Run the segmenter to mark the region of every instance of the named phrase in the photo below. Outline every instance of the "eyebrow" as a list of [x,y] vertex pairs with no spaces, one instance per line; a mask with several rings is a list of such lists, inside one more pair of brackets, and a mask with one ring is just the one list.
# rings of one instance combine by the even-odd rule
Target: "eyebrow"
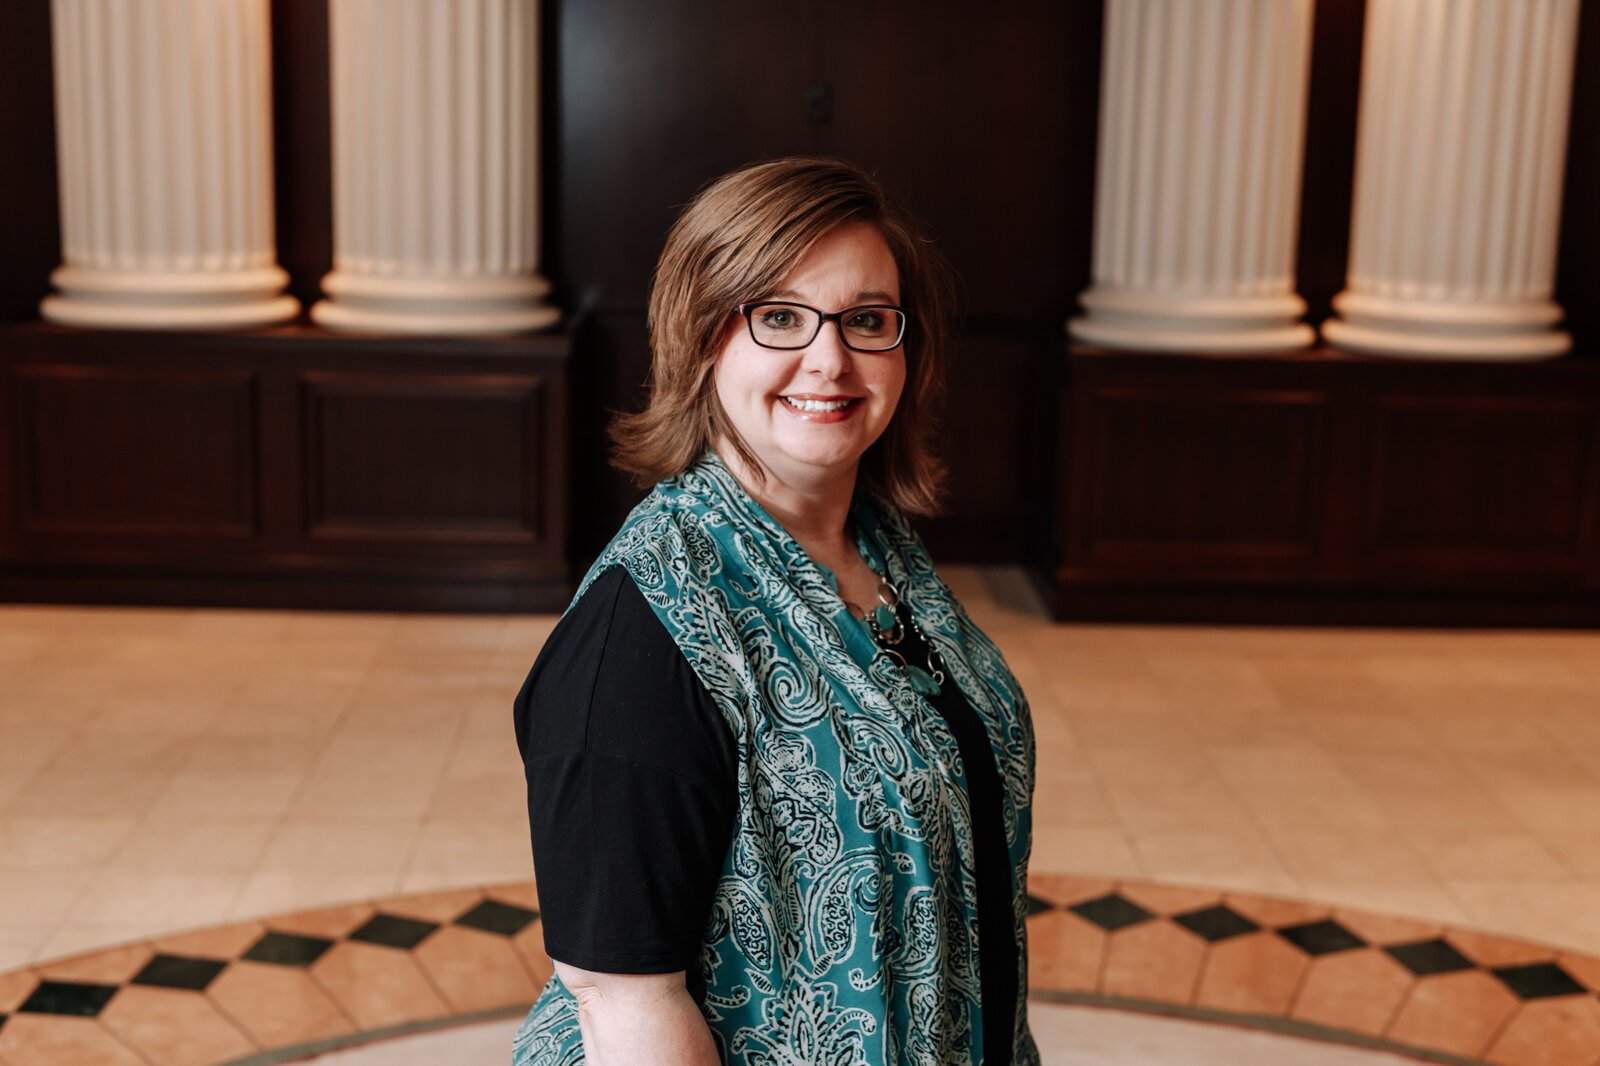
[[[856,303],[877,301],[889,304],[894,303],[895,299],[890,293],[880,290],[863,290],[857,292],[851,300]],[[803,294],[792,290],[779,290],[769,294],[768,298],[803,299]]]

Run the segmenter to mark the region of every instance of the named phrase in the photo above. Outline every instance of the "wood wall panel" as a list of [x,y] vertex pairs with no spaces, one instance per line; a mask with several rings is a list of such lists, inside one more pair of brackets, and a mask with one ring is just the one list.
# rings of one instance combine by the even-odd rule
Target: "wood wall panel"
[[1317,555],[1324,511],[1330,436],[1329,400],[1326,394],[1303,390],[1210,387],[1178,394],[1162,389],[1101,387],[1095,391],[1086,447],[1108,461],[1094,464],[1088,499],[1088,557],[1096,561],[1130,563],[1169,552],[1179,544],[1192,561],[1265,563],[1270,559],[1305,559]]
[[[1015,0],[1003,9],[946,0],[921,5],[914,17],[900,4],[821,3],[830,32],[818,54],[818,77],[835,90],[834,118],[820,129],[820,148],[865,165],[912,206],[963,280],[963,310],[970,326],[988,322],[1062,325],[1088,280],[1102,22],[1097,4]],[[996,379],[986,389],[1017,400],[1012,381]]]
[[328,0],[281,0],[272,4],[272,50],[274,164],[278,262],[290,275],[289,291],[308,309],[320,296],[320,281],[332,268],[332,213],[330,89]]
[[139,333],[14,326],[0,332],[1,486],[18,485],[0,505],[0,600],[428,610],[554,610],[571,597],[567,559],[567,338],[560,335],[469,338],[351,338],[297,326],[233,335]]
[[547,519],[538,490],[550,420],[550,392],[541,378],[522,376],[451,376],[314,373],[302,377],[305,446],[302,455],[306,493],[306,535],[317,540],[534,544],[548,539]]
[[49,293],[48,274],[61,263],[49,0],[6,0],[0,3],[0,141],[7,162],[0,166],[0,322],[36,318],[40,300]]
[[247,371],[142,369],[46,363],[17,369],[12,375],[14,461],[17,465],[16,525],[20,535],[125,538],[249,538],[257,526],[257,377]]
[[1388,565],[1415,573],[1453,573],[1467,567],[1577,577],[1583,570],[1589,488],[1600,476],[1592,446],[1600,413],[1575,398],[1412,394],[1379,396],[1376,403],[1366,552],[1374,565]]
[[1059,471],[1042,585],[1059,619],[1331,624],[1513,625],[1597,626],[1600,619],[1600,361],[1572,359],[1520,366],[1390,360],[1321,349],[1271,359],[1142,355],[1073,348],[1052,389],[1064,416],[1055,432]]
[[947,401],[940,422],[941,449],[949,469],[949,500],[959,501],[959,509],[918,523],[920,533],[940,550],[956,558],[1023,558],[1026,552],[1028,499],[1043,469],[1033,423],[1027,417],[1031,369],[1041,348],[1054,340],[1009,323],[981,320],[968,323],[950,370]]

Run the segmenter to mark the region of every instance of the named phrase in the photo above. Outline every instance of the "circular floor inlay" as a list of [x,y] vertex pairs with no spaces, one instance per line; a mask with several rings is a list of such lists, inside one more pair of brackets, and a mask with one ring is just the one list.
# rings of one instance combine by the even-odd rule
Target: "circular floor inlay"
[[[1029,1007],[1031,1026],[1045,1066],[1282,1066],[1414,1066],[1418,1060],[1389,1053],[1320,1042],[1226,1025],[1107,1009],[1034,1002]],[[515,1018],[402,1037],[329,1053],[305,1061],[322,1066],[435,1066],[440,1062],[485,1063],[505,1061],[519,1020]]]
[[[1029,884],[1029,992],[1040,1042],[1062,1063],[1244,1062],[1252,1046],[1269,1047],[1264,1062],[1363,1063],[1412,1061],[1406,1055],[1511,1066],[1600,1066],[1600,958],[1425,921],[1373,914],[1307,901],[1131,881],[1039,873]],[[526,1011],[552,973],[533,884],[523,883],[396,897],[300,912],[154,939],[0,974],[0,1061],[14,1066],[70,1061],[266,1065],[362,1046],[394,1054],[411,1039],[459,1040],[490,1019],[508,1020]],[[1182,1055],[1171,1059],[1158,1042],[1146,1059],[1126,1058],[1167,1032],[1183,1033]],[[505,1061],[506,1027],[486,1035],[498,1048],[486,1061]],[[1092,1038],[1120,1018],[1128,1025],[1096,1044]],[[454,1054],[423,1061],[479,1061]],[[1217,1044],[1218,1058],[1197,1057]]]

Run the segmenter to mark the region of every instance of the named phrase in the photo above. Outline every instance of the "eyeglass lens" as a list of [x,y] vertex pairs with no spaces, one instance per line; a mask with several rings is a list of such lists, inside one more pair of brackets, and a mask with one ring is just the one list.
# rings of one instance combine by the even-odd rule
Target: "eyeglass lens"
[[[750,308],[748,318],[753,339],[762,346],[780,349],[806,348],[818,334],[822,320],[820,313],[806,306],[780,303],[765,303]],[[903,333],[905,316],[899,309],[882,306],[861,306],[842,311],[837,321],[843,339],[848,347],[868,351],[888,350],[897,346]]]

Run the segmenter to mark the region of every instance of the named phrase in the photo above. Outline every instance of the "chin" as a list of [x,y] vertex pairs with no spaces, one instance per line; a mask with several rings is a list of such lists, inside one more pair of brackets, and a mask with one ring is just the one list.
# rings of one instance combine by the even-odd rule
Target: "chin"
[[808,469],[819,473],[834,472],[851,467],[858,462],[865,449],[801,449],[790,450],[787,455],[788,462],[795,468]]

